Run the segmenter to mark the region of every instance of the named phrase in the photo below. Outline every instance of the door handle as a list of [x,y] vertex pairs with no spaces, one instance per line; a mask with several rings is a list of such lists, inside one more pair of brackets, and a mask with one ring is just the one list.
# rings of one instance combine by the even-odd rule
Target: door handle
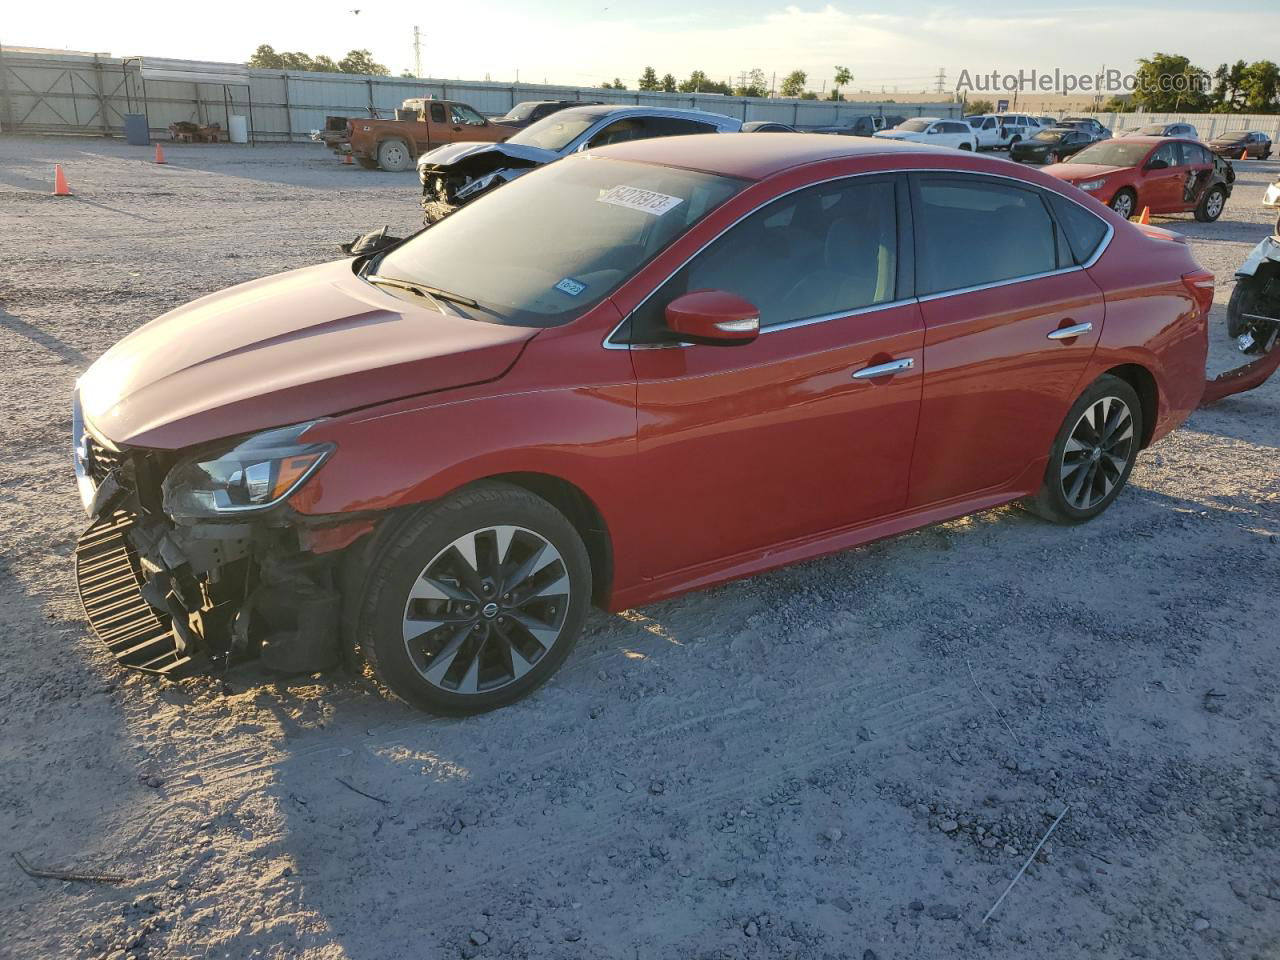
[[1084,322],[1057,329],[1047,334],[1048,339],[1055,340],[1062,340],[1076,338],[1092,330],[1092,322]]
[[882,364],[866,367],[852,373],[852,379],[870,379],[885,376],[912,369],[914,365],[914,358],[907,357]]

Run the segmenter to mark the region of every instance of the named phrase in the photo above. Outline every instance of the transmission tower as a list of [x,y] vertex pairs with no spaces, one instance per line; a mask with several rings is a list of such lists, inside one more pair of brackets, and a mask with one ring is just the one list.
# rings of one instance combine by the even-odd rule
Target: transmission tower
[[944,93],[946,81],[946,76],[945,67],[939,68],[939,70],[936,80],[936,93],[940,94]]
[[423,77],[422,67],[420,29],[415,24],[414,29],[414,38],[413,45],[414,51],[415,77]]

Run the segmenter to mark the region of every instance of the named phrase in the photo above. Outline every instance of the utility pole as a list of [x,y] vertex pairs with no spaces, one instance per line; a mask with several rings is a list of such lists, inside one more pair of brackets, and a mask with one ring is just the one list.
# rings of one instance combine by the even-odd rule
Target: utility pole
[[936,80],[936,93],[940,95],[944,92],[944,88],[946,80],[945,66],[939,69],[939,70]]
[[415,25],[413,29],[414,35],[413,47],[414,51],[415,77],[421,78],[423,75],[422,67],[420,31],[419,27]]

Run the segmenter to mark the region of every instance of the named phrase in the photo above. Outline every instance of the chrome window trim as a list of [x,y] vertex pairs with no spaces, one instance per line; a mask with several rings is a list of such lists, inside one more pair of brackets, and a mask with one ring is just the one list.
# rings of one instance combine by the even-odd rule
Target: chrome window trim
[[[883,170],[846,174],[808,183],[778,195],[736,219],[703,244],[662,280],[613,327],[602,341],[602,348],[612,350],[684,348],[695,345],[685,342],[666,344],[632,344],[611,342],[614,336],[642,306],[681,270],[727,232],[766,206],[802,190],[835,182],[867,176],[894,176],[902,174],[954,174],[1001,179],[1040,190],[1045,188],[1016,176],[959,168],[925,168],[906,170]],[[801,327],[918,302],[922,303],[978,291],[1041,279],[1051,276],[1086,270],[1094,266],[1108,248],[1115,232],[1114,226],[1078,200],[1066,194],[1057,194],[1103,222],[1106,232],[1091,257],[1082,264],[1056,270],[898,300],[848,311],[789,321],[779,324],[761,327],[760,336],[778,330]]]

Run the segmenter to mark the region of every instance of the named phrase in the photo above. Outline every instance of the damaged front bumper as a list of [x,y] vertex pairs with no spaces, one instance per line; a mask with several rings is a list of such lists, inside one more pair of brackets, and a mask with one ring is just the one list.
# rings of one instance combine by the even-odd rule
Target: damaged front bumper
[[285,672],[306,672],[332,667],[341,660],[340,625],[344,547],[373,528],[373,520],[345,518],[341,524],[314,522],[282,509],[250,518],[178,524],[161,510],[160,483],[173,458],[164,451],[116,450],[86,430],[77,417],[76,465],[81,491],[93,521],[78,541],[75,557],[77,587],[88,623],[119,663],[127,667],[176,678],[257,657],[269,668]]

